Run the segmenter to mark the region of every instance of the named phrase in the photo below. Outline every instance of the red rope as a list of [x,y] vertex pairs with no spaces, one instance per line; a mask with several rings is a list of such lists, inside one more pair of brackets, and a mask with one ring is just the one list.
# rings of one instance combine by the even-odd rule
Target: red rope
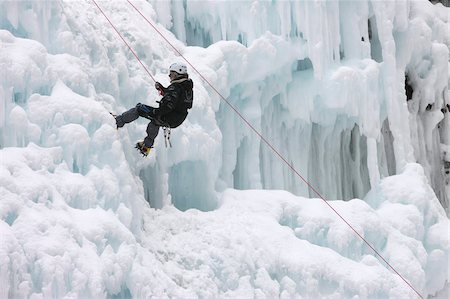
[[[387,266],[403,280],[419,297],[423,299],[423,296],[381,255],[347,220],[334,208],[330,204],[288,161],[254,126],[239,112],[237,108],[233,105],[209,82],[183,55],[162,33],[156,26],[151,23],[130,0],[126,0],[147,22],[175,51],[217,94],[241,119],[254,133],[258,135],[261,140],[295,173],[328,207],[332,209],[337,216],[346,223],[351,230],[380,258],[385,262]],[[119,35],[151,77],[155,81],[152,75],[147,70],[138,57],[111,22],[106,16],[95,1],[96,0],[92,0],[96,5],[111,25]]]
[[95,0],[92,0],[97,7],[113,28],[135,57],[147,73],[156,84],[156,81],[154,77],[151,74],[135,52],[123,37],[117,29],[103,11],[100,7]]

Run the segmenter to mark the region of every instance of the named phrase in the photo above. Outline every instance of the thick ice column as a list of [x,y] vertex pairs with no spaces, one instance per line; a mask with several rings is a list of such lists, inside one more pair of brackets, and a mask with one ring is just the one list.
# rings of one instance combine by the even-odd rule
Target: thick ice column
[[373,138],[368,138],[367,141],[367,165],[369,173],[370,185],[373,186],[377,186],[380,180],[380,174],[378,157],[377,150],[377,144],[375,139]]
[[[7,100],[12,98],[11,93],[12,89],[10,88],[6,88],[6,86],[0,86],[0,148],[2,148],[6,146],[6,140],[7,140],[11,139],[7,137],[9,130],[6,130],[6,124],[8,112],[12,109],[8,106],[11,106],[7,103],[11,102]],[[2,82],[4,82],[3,79]]]
[[381,73],[384,90],[384,95],[387,105],[387,112],[391,130],[394,137],[394,149],[397,169],[400,170],[409,162],[414,161],[413,151],[409,134],[404,134],[411,131],[408,122],[402,121],[408,118],[409,113],[407,109],[406,100],[402,83],[404,82],[404,76],[403,72],[399,73],[396,67],[396,47],[393,35],[393,28],[395,13],[395,2],[382,1],[384,2],[373,1],[372,4],[377,22],[377,30],[381,45],[383,63],[381,67]]
[[329,2],[317,1],[305,1],[301,8],[304,12],[302,15],[304,22],[301,27],[302,33],[304,30],[304,37],[308,42],[308,55],[314,66],[314,76],[318,79],[322,78],[335,59],[339,59],[339,42],[340,44],[339,35],[339,3],[336,1]]

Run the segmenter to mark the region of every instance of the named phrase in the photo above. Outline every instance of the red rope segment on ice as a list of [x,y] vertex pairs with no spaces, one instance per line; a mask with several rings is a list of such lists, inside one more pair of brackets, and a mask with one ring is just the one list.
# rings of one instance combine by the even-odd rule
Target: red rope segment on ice
[[112,27],[116,32],[132,53],[144,69],[154,82],[156,83],[156,82],[155,78],[154,78],[146,67],[142,62],[136,53],[127,42],[123,37],[121,34],[113,24],[100,7],[95,0],[92,0],[99,10],[107,20]]
[[[339,218],[344,221],[365,244],[380,258],[385,262],[387,266],[403,280],[420,298],[424,299],[422,295],[392,266],[388,262],[361,234],[356,231],[350,223],[334,208],[330,204],[287,160],[253,125],[239,112],[237,108],[232,105],[192,64],[191,64],[173,44],[146,18],[134,4],[127,0],[127,1],[147,22],[175,51],[218,95],[247,125],[254,133],[258,135],[263,142],[299,177],[328,207],[332,209]],[[98,5],[95,0],[92,0],[111,25],[141,64],[154,81],[156,80],[153,77],[148,71],[135,53],[121,35],[104,13]]]

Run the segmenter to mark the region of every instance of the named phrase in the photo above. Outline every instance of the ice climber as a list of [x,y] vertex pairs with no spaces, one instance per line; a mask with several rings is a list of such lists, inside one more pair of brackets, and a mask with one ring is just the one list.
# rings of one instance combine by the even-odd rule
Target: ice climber
[[114,116],[116,121],[117,128],[121,128],[127,123],[134,121],[140,116],[151,120],[146,129],[147,135],[144,140],[137,143],[136,147],[145,157],[149,154],[160,127],[175,128],[182,124],[188,114],[188,109],[192,108],[193,98],[193,83],[188,75],[186,65],[182,63],[173,63],[169,68],[170,85],[166,88],[159,82],[155,82],[155,87],[163,97],[159,102],[158,108],[139,103],[134,107],[120,115]]

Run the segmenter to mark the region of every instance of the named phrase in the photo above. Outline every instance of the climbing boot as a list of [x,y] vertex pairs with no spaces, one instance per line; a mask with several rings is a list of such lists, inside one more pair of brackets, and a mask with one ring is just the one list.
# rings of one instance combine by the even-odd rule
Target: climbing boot
[[145,145],[144,141],[141,141],[137,143],[136,144],[135,148],[138,149],[143,156],[148,156],[148,155],[150,152],[152,147],[149,147],[145,146]]

